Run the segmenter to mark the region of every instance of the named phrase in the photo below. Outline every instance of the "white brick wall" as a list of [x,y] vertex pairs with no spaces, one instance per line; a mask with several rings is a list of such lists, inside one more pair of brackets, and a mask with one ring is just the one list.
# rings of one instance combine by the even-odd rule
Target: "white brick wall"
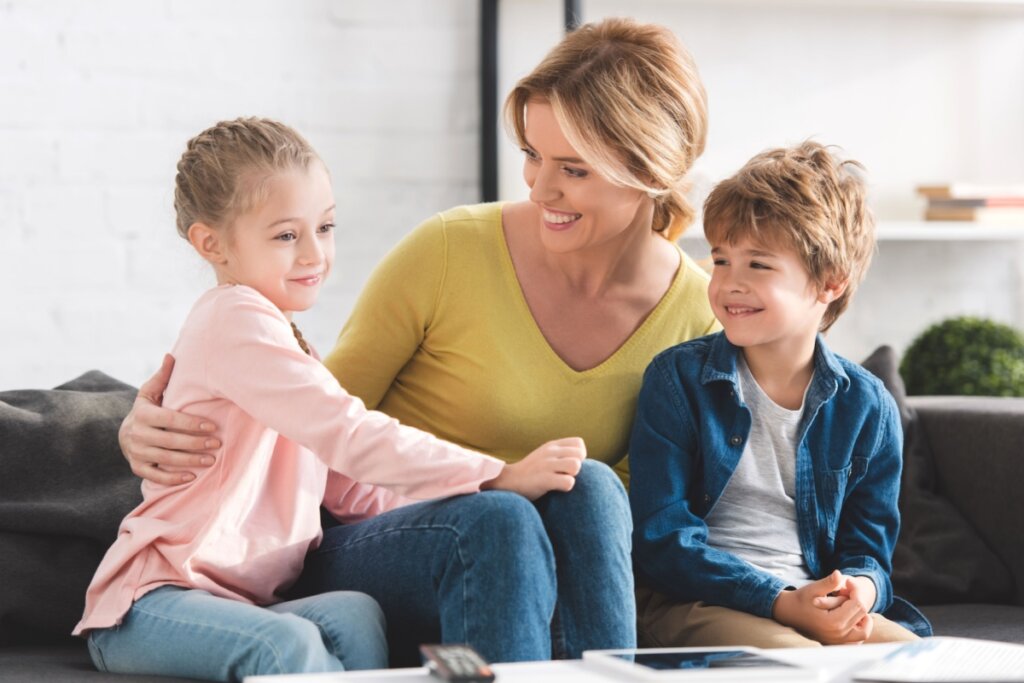
[[0,3],[0,327],[0,389],[53,386],[93,367],[137,385],[155,369],[196,295],[212,283],[207,268],[175,233],[171,204],[174,167],[187,138],[219,119],[251,114],[277,117],[297,127],[311,140],[330,167],[339,204],[338,263],[316,309],[300,318],[307,335],[322,349],[328,350],[370,268],[396,240],[433,211],[477,199],[477,3],[468,0],[342,1],[220,0],[7,0]]
[[[320,350],[328,350],[373,264],[410,228],[434,211],[477,199],[477,4],[476,0],[0,0],[0,389],[51,386],[94,367],[137,385],[155,369],[196,295],[212,282],[206,267],[175,234],[171,202],[174,166],[187,138],[219,119],[251,114],[278,117],[305,132],[329,164],[339,205],[338,263],[317,307],[298,320]],[[843,145],[869,166],[880,217],[908,219],[919,211],[910,191],[916,181],[970,176],[980,180],[1024,178],[1024,13],[946,12],[926,3],[748,2],[590,0],[583,5],[588,19],[622,12],[673,27],[694,52],[711,96],[711,133],[700,171],[708,181],[728,174],[758,149],[815,135]],[[840,350],[858,359],[882,341],[901,347],[929,321],[954,313],[975,313],[1024,324],[1020,244],[885,243],[855,306],[836,326],[833,341]],[[559,36],[560,0],[516,0],[502,3],[502,90],[533,66]],[[501,194],[510,199],[523,195],[514,145],[507,144]]]

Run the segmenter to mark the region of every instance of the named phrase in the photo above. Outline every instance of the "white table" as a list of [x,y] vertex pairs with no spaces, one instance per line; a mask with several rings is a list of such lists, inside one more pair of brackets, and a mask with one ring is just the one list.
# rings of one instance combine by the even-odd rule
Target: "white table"
[[[824,670],[823,683],[849,683],[854,671],[866,664],[882,657],[897,648],[899,644],[876,644],[778,650],[772,650],[772,656],[792,663],[819,667]],[[497,683],[541,683],[545,681],[560,683],[607,683],[618,678],[584,665],[581,660],[497,664],[493,665]],[[341,673],[268,676],[247,678],[246,683],[407,683],[411,681],[440,681],[429,675],[425,667],[415,668]]]

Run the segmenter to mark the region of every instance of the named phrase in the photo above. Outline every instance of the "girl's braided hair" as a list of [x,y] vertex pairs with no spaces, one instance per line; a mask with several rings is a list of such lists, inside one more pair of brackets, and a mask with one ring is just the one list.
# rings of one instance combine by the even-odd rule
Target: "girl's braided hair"
[[234,218],[250,209],[264,197],[266,181],[276,173],[294,168],[306,168],[319,157],[308,142],[295,130],[279,122],[263,118],[250,117],[219,122],[191,139],[177,165],[174,200],[178,234],[187,239],[190,225],[201,222],[215,228],[227,228]]
[[[190,226],[196,223],[203,223],[215,229],[227,229],[236,217],[248,211],[265,197],[267,182],[275,173],[295,168],[306,168],[319,157],[308,142],[295,130],[279,122],[263,118],[249,117],[219,122],[188,141],[186,149],[177,165],[174,199],[177,232],[187,240]],[[292,329],[301,350],[311,355],[310,347],[293,322]]]

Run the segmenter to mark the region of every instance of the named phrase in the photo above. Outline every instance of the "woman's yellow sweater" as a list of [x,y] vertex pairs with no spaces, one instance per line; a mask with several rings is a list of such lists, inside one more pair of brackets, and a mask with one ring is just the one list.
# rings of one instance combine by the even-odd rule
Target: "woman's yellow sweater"
[[590,457],[615,466],[628,484],[627,446],[642,375],[651,359],[663,349],[718,329],[707,299],[708,276],[686,254],[668,292],[630,338],[599,366],[583,371],[572,370],[550,347],[533,318],[521,290],[504,237],[500,203],[453,208],[430,219],[406,236],[375,269],[325,364],[347,390],[375,408],[440,437],[511,462],[519,459],[547,440],[569,436],[583,437]]

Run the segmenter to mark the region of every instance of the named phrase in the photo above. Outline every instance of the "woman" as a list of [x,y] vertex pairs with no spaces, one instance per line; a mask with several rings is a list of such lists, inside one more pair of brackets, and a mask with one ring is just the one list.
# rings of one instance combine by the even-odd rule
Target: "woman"
[[[309,556],[297,593],[358,589],[378,599],[387,615],[394,661],[409,662],[415,643],[436,639],[471,642],[488,660],[503,661],[579,656],[586,649],[632,646],[635,642],[635,608],[630,560],[631,524],[624,490],[608,466],[622,463],[642,373],[653,355],[673,344],[708,333],[717,327],[706,298],[707,278],[673,241],[694,216],[683,194],[683,178],[705,145],[706,95],[691,59],[667,29],[611,18],[569,34],[507,97],[506,119],[522,148],[530,201],[455,208],[428,220],[404,239],[375,270],[326,364],[351,393],[403,422],[506,460],[519,459],[544,440],[571,435],[583,437],[590,456],[570,492],[547,495],[532,505],[521,497],[494,492],[417,504],[327,529],[321,547]],[[198,421],[157,407],[168,365],[147,384],[121,429],[121,444],[137,475],[166,483],[183,480],[172,468],[198,465],[207,443]]]

